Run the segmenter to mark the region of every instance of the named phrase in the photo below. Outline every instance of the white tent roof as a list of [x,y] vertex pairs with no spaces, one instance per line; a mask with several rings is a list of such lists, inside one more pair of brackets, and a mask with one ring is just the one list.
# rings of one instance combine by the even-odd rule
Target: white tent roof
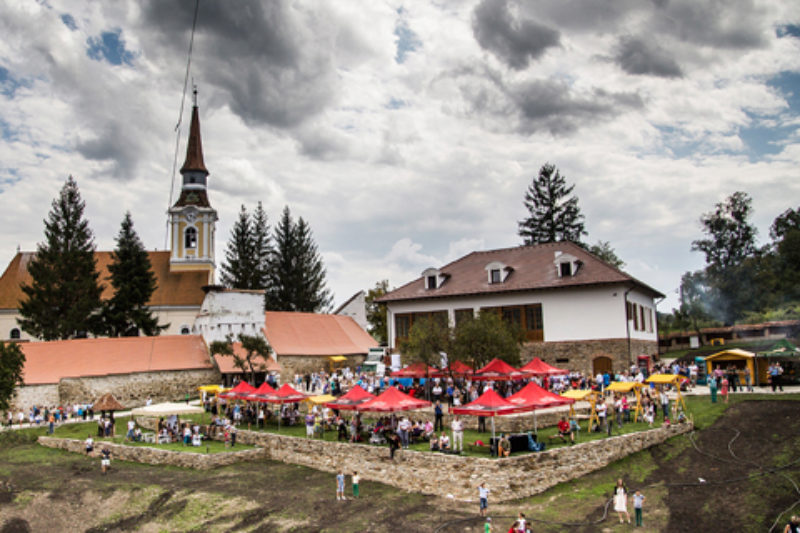
[[133,416],[158,417],[164,416],[203,413],[204,409],[198,406],[190,405],[183,403],[176,403],[166,402],[133,409],[130,414]]

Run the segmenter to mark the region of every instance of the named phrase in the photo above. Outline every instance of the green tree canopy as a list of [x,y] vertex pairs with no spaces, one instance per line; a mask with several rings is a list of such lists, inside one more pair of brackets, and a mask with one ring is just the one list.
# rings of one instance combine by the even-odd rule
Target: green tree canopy
[[115,290],[114,296],[104,304],[102,316],[104,333],[111,337],[144,335],[149,336],[157,335],[169,325],[159,325],[157,319],[147,305],[157,286],[155,275],[152,270],[151,262],[142,242],[134,229],[131,214],[127,212],[121,224],[121,228],[116,240],[117,245],[112,254],[112,261],[108,268],[110,273],[109,281]]
[[450,330],[445,320],[441,320],[436,317],[422,317],[414,321],[409,331],[408,339],[400,346],[401,352],[415,362],[421,362],[431,366],[440,366],[442,352],[448,353],[450,342]]
[[608,241],[599,240],[596,244],[592,245],[588,248],[588,251],[602,260],[618,269],[623,269],[626,263],[618,257]]
[[227,287],[237,289],[254,289],[262,287],[255,287],[252,278],[255,268],[255,259],[251,218],[243,204],[238,217],[231,230],[231,234],[225,252],[225,258],[220,268],[220,282]]
[[22,289],[26,297],[21,303],[19,324],[28,334],[43,340],[67,339],[103,331],[100,316],[102,288],[99,284],[94,255],[95,249],[92,232],[83,216],[85,205],[82,200],[75,180],[70,175],[58,196],[52,203],[52,208],[45,223],[45,241],[38,245],[36,254],[27,266],[32,280],[30,285],[23,285]]
[[242,371],[245,375],[246,379],[249,383],[254,384],[256,373],[266,371],[265,361],[270,357],[271,348],[265,338],[259,335],[252,336],[243,334],[239,334],[238,339],[242,346],[243,353],[238,353],[234,350],[232,338],[228,336],[226,341],[213,341],[209,346],[210,353],[213,355],[223,355],[233,357],[234,366]]
[[525,245],[533,245],[543,243],[561,241],[571,241],[580,244],[582,236],[587,234],[584,227],[584,218],[578,205],[578,197],[572,194],[575,185],[567,186],[565,178],[559,172],[554,165],[548,163],[542,166],[537,177],[534,178],[525,195],[524,204],[530,215],[518,223],[519,228],[518,233],[523,239]]
[[455,328],[452,341],[448,355],[451,362],[457,360],[464,362],[476,370],[484,366],[496,357],[503,360],[513,366],[519,365],[521,340],[520,332],[516,330],[499,316],[497,312],[483,311],[476,317],[470,317],[460,321]]
[[388,344],[388,333],[387,310],[386,305],[375,301],[384,295],[388,292],[388,280],[382,280],[376,283],[375,287],[368,291],[365,298],[366,306],[366,316],[369,327],[369,332],[382,347]]
[[269,265],[268,283],[265,304],[267,310],[315,312],[326,311],[331,307],[332,296],[326,286],[326,272],[309,227],[302,217],[295,223],[287,206],[274,230],[275,250]]
[[756,249],[755,239],[757,231],[749,220],[752,209],[752,200],[746,192],[737,191],[723,202],[717,203],[713,211],[702,215],[700,221],[707,238],[692,241],[692,251],[700,251],[704,253],[708,267],[714,272],[722,272],[727,268],[739,265],[746,258],[755,253]]
[[14,395],[16,386],[22,383],[23,378],[22,374],[25,361],[25,357],[23,351],[18,343],[10,343],[0,342],[0,413],[9,410],[11,400]]

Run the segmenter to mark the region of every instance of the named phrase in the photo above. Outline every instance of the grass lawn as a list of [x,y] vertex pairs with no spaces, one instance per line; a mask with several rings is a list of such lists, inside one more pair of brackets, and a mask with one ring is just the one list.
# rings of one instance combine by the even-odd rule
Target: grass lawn
[[125,440],[125,430],[129,417],[116,417],[117,436],[110,438],[97,438],[97,421],[82,423],[67,423],[56,427],[53,435],[48,435],[46,423],[39,427],[14,431],[18,439],[34,441],[38,436],[49,436],[63,438],[85,440],[90,434],[96,443],[103,442],[132,446],[147,446],[165,450],[199,453],[225,453],[235,451],[241,451],[255,448],[251,446],[237,444],[234,448],[225,447],[223,442],[206,439],[201,447],[184,446],[182,442],[165,444],[158,444],[139,442],[130,442]]

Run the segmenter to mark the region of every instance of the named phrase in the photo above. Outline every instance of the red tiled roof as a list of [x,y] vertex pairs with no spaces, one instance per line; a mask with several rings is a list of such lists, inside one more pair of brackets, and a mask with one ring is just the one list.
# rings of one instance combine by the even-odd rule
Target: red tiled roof
[[[574,243],[568,242],[558,242],[537,245],[473,252],[441,268],[445,281],[437,289],[426,289],[423,276],[381,297],[378,301],[387,302],[445,297],[561,288],[614,283],[633,283],[656,296],[664,297],[660,292],[606,263]],[[556,259],[555,252],[560,252],[576,257],[582,263],[575,275],[559,277],[554,264]],[[512,269],[503,283],[489,283],[485,267],[492,262],[500,262]]]
[[[204,271],[170,272],[169,263],[170,251],[149,251],[148,255],[156,278],[157,287],[148,303],[150,307],[163,306],[200,306],[205,295],[202,287],[208,284],[208,273]],[[0,309],[19,309],[19,303],[25,296],[21,289],[21,284],[31,284],[31,278],[27,269],[28,264],[35,254],[31,252],[21,252],[16,254],[0,278]],[[112,262],[111,251],[98,251],[94,253],[99,275],[99,280],[105,287],[101,297],[106,300],[113,296],[113,288],[108,280],[109,276],[108,266]]]
[[266,311],[265,316],[265,324],[264,333],[271,347],[278,356],[297,355],[316,356],[368,354],[369,348],[378,347],[377,342],[350,317],[337,315],[309,313]]
[[[241,369],[235,366],[233,357],[228,355],[214,354],[213,357],[221,374],[242,373]],[[280,366],[274,359],[270,358],[265,359],[259,355],[254,358],[254,363],[256,367],[265,366],[267,371],[275,371],[279,372],[281,370]],[[233,344],[233,349],[237,356],[243,358],[247,355],[239,341]]]
[[214,369],[202,336],[176,336],[104,338],[25,343],[20,344],[26,358],[23,374],[24,383],[28,385],[58,383],[60,379],[71,377],[85,377],[142,372],[201,369]]

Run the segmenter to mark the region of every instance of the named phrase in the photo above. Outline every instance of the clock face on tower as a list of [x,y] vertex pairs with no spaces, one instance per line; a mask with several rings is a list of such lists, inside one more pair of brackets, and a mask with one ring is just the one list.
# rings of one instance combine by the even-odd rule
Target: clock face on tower
[[196,219],[196,212],[193,210],[188,210],[186,214],[186,219],[189,223],[193,223]]

